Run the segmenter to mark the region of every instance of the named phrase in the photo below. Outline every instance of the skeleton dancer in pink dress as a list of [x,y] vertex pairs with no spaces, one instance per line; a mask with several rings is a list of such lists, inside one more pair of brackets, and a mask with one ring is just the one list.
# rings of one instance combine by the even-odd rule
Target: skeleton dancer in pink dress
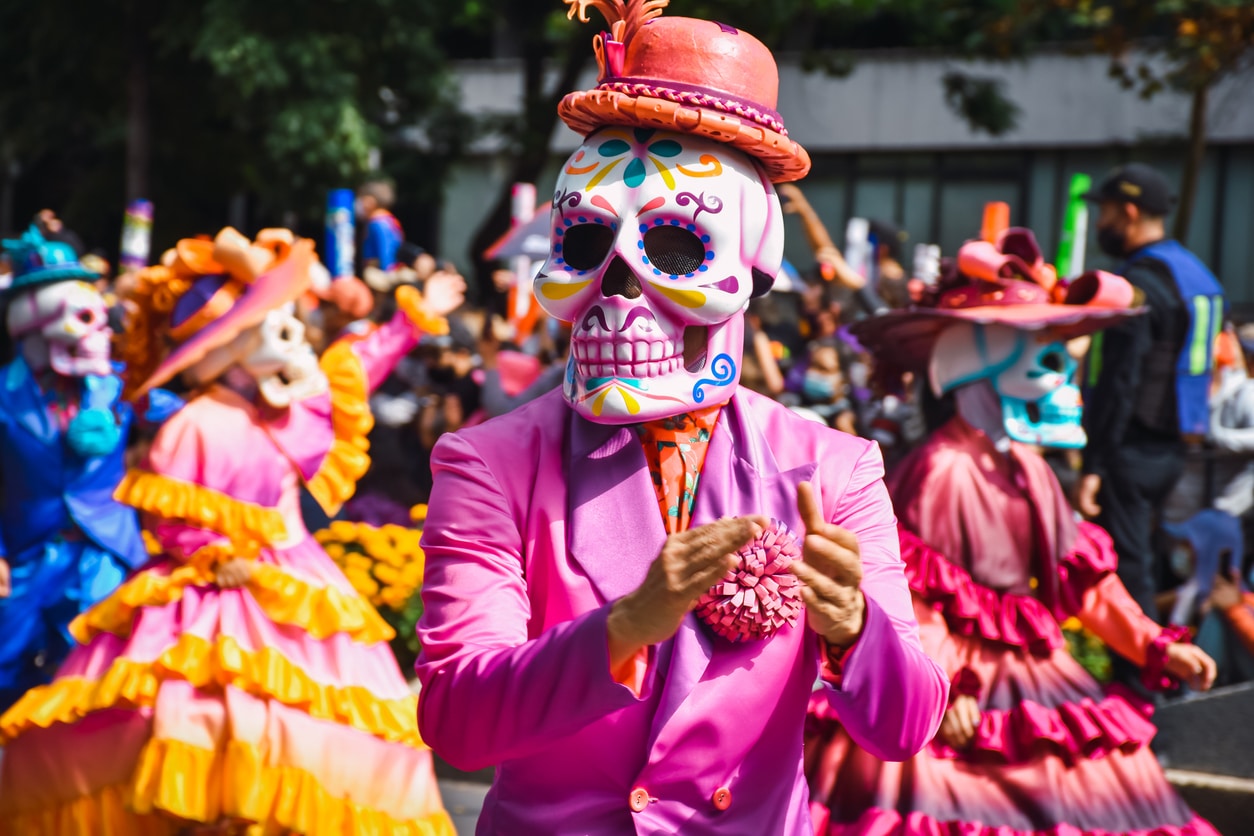
[[1030,231],[1011,229],[995,244],[971,241],[959,251],[958,268],[930,305],[873,318],[855,326],[857,337],[887,365],[928,371],[934,392],[954,396],[957,414],[889,475],[889,486],[901,528],[901,543],[924,647],[951,676],[950,704],[937,739],[904,764],[885,762],[857,745],[825,706],[816,703],[806,761],[817,833],[837,836],[1208,836],[1216,831],[1188,808],[1168,783],[1148,745],[1156,730],[1145,714],[1120,694],[1107,692],[1069,655],[1058,623],[1073,615],[1116,651],[1144,667],[1147,683],[1166,686],[1174,676],[1206,689],[1216,673],[1210,658],[1143,614],[1114,573],[1116,556],[1106,532],[1074,515],[1052,471],[1032,446],[1080,447],[1084,443],[1079,392],[1071,381],[1076,367],[1063,342],[1132,315],[1133,289],[1120,277],[1093,272],[1064,287],[1043,260]]
[[127,343],[134,396],[179,374],[196,390],[186,406],[160,430],[142,466],[130,472],[117,490],[119,498],[142,512],[144,525],[161,546],[161,555],[71,626],[80,642],[51,684],[31,691],[0,719],[6,747],[0,767],[0,835],[63,836],[200,832],[329,836],[453,836],[452,824],[440,802],[430,755],[415,727],[416,701],[387,643],[393,632],[304,528],[299,506],[301,484],[331,514],[349,497],[368,466],[369,394],[423,334],[446,330],[445,315],[460,303],[463,287],[428,283],[425,298],[412,287],[397,293],[400,313],[366,337],[336,343],[318,360],[290,306],[310,285],[312,245],[283,230],[263,230],[255,244],[229,228],[213,241],[182,240],[161,266],[141,271],[131,300],[136,304]]

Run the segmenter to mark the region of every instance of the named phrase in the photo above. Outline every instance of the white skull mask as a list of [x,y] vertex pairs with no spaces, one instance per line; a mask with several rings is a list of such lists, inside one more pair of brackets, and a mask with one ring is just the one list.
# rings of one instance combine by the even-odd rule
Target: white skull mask
[[781,210],[772,185],[752,158],[723,144],[689,135],[628,128],[606,128],[589,137],[564,166],[553,203],[551,254],[534,282],[537,301],[554,317],[572,323],[572,349],[563,390],[575,410],[594,421],[619,424],[641,422],[679,414],[699,405],[725,402],[738,384],[743,343],[743,313],[751,297],[766,292],[781,266],[784,234]]
[[327,381],[319,366],[317,356],[305,337],[305,326],[294,315],[291,304],[269,312],[258,328],[251,352],[239,362],[239,366],[254,379],[265,402],[274,408],[284,408],[295,402],[320,393],[327,388]]
[[32,364],[42,368],[49,367],[58,374],[67,377],[106,376],[112,373],[110,361],[111,351],[107,307],[101,294],[93,285],[79,281],[65,281],[44,286],[16,298],[9,307],[7,321],[9,333],[16,340],[22,340],[25,355]]
[[1068,353],[1065,345],[1047,332],[1030,332],[1004,325],[985,325],[962,323],[948,327],[939,337],[930,362],[930,376],[934,391],[939,395],[980,380],[989,380],[1001,400],[1005,430],[1012,439],[1025,443],[1064,448],[1082,448],[1087,440],[1082,425],[1082,402],[1080,390],[1073,381],[1078,364]]

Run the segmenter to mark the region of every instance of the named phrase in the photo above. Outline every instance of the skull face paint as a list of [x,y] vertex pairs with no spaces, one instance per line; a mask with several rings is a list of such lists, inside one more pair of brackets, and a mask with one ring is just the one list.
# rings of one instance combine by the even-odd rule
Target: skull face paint
[[933,352],[930,371],[933,391],[943,394],[979,380],[990,380],[1001,401],[1004,428],[1009,437],[1020,442],[1058,448],[1082,448],[1087,440],[1082,424],[1082,398],[1078,386],[1073,382],[1078,365],[1066,350],[1066,346],[1047,334],[1036,334],[1006,326],[962,323],[953,325],[941,335]]
[[577,412],[596,422],[619,424],[651,420],[726,401],[738,385],[743,343],[743,313],[753,295],[764,293],[780,269],[783,245],[782,213],[773,187],[753,159],[720,143],[686,135],[641,129],[606,128],[590,136],[562,169],[553,203],[551,253],[534,282],[536,298],[550,315],[572,324],[572,347],[563,394]]
[[108,313],[104,298],[94,286],[82,281],[65,281],[45,286],[20,296],[11,303],[7,318],[7,327],[12,338],[22,341],[24,353],[33,366],[52,369],[57,374],[68,377],[106,376],[111,374],[110,353],[111,330],[108,325]]
[[295,402],[320,393],[327,388],[327,381],[319,366],[317,356],[305,336],[305,326],[294,316],[292,304],[269,312],[258,328],[259,340],[252,351],[238,365],[257,382],[259,393],[268,405],[277,408],[284,408]]

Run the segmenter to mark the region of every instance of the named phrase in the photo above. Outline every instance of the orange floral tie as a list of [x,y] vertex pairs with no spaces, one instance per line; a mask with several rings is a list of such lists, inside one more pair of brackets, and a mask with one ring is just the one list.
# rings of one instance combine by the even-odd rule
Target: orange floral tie
[[643,444],[646,460],[651,473],[665,527],[668,535],[688,530],[698,488],[700,476],[709,443],[721,413],[722,404],[708,408],[638,425],[637,431]]

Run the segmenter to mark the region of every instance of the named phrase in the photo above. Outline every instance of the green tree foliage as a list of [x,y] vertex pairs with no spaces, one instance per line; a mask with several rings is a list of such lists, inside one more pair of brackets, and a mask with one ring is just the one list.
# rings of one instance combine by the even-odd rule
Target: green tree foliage
[[[143,196],[156,200],[158,242],[222,225],[231,195],[249,194],[258,222],[278,222],[289,211],[316,218],[328,186],[353,185],[366,174],[372,148],[392,149],[402,140],[401,130],[424,137],[427,156],[439,162],[458,150],[445,128],[457,120],[438,39],[445,6],[427,0],[307,0],[301,3],[256,3],[245,0],[129,0],[115,4],[84,4],[66,0],[45,0],[0,7],[0,55],[6,56],[5,81],[0,87],[0,163],[17,162],[23,171],[19,193],[41,202],[62,201],[66,217],[93,240],[115,240],[124,196]],[[437,181],[446,166],[434,164],[427,179]]]
[[1197,180],[1204,157],[1207,129],[1206,118],[1210,89],[1227,74],[1246,67],[1254,57],[1254,5],[1246,0],[1018,0],[1007,9],[1001,25],[1008,27],[1064,16],[1070,32],[1110,58],[1110,74],[1130,90],[1147,99],[1167,89],[1181,90],[1191,96],[1191,113],[1188,134],[1189,149],[1181,189],[1181,202],[1176,217],[1175,237],[1183,239],[1187,237]]

